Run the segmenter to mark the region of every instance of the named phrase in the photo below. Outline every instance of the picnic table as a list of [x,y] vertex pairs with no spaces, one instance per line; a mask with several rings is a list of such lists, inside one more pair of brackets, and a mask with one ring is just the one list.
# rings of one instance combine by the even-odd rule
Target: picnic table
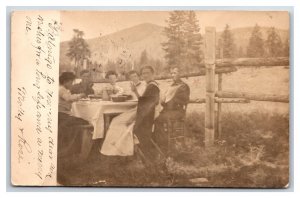
[[94,129],[92,137],[93,140],[101,138],[104,138],[105,134],[105,126],[110,123],[106,123],[106,119],[104,119],[105,115],[110,114],[120,114],[129,110],[137,106],[137,100],[130,100],[123,102],[104,101],[100,99],[85,99],[87,100],[82,100],[72,103],[72,105],[71,112],[73,116],[78,117],[79,117],[88,121],[94,126]]

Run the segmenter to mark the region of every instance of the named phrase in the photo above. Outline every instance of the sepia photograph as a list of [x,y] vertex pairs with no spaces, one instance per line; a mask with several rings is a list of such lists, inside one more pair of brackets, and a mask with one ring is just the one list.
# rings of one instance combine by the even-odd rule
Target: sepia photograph
[[176,10],[172,11],[61,11],[61,35],[59,65],[58,138],[57,163],[57,185],[76,186],[117,186],[140,187],[233,187],[256,188],[286,188],[289,184],[289,35],[289,13],[276,11],[223,11]]
[[[107,187],[198,187],[233,188],[288,188],[290,181],[290,133],[290,16],[288,11],[226,11],[190,10],[136,11],[66,11],[14,12],[12,18],[12,77],[20,82],[12,82],[12,101],[17,101],[12,107],[12,185],[80,186]],[[21,66],[28,57],[34,57],[26,66],[32,70]]]

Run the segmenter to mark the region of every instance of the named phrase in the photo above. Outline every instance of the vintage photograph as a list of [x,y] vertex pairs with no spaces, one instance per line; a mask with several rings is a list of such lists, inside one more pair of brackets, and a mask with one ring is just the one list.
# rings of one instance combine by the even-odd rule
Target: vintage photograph
[[247,188],[287,188],[289,184],[289,129],[290,27],[289,13],[285,11],[226,11],[173,10],[169,11],[60,11],[59,77],[58,100],[57,159],[57,186],[161,187],[224,187]]

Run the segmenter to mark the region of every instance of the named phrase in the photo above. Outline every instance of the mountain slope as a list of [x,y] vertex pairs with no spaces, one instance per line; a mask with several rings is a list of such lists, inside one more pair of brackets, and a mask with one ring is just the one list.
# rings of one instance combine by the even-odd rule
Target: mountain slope
[[[142,51],[145,50],[147,51],[149,57],[164,60],[164,52],[161,46],[161,43],[165,42],[167,38],[163,33],[164,27],[153,24],[148,23],[144,23],[139,25],[124,29],[120,31],[111,34],[96,38],[86,40],[89,46],[92,53],[91,58],[92,62],[98,62],[96,63],[106,64],[109,59],[115,61],[119,59],[126,61],[132,62],[139,59]],[[247,47],[249,38],[250,38],[253,27],[246,27],[244,28],[237,28],[231,30],[234,36],[235,44],[237,45],[237,49],[242,46],[244,53]],[[61,67],[71,67],[71,63],[70,59],[66,55],[68,48],[68,42],[62,42],[60,50],[60,61]],[[289,36],[288,30],[277,29],[277,31],[281,37],[283,43]],[[262,34],[264,39],[266,39],[269,28],[267,27],[261,27]],[[222,32],[217,32],[217,41],[220,37]]]
[[[127,61],[133,61],[139,58],[142,51],[146,49],[149,56],[154,58],[163,59],[164,52],[161,48],[161,43],[167,39],[163,34],[163,27],[153,24],[145,23],[129,28],[104,36],[92,39],[86,39],[92,53],[91,58],[92,62],[95,62],[105,64],[109,60],[116,60],[120,58]],[[68,49],[68,42],[62,42],[61,45],[60,62],[61,60],[62,65],[66,65],[70,64],[69,58],[65,55]]]

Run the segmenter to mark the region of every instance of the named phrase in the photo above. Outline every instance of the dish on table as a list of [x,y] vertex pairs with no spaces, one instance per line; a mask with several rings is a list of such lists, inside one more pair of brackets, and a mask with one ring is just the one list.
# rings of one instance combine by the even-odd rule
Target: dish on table
[[78,101],[90,101],[90,99],[88,98],[82,98]]
[[125,102],[127,100],[127,96],[119,95],[117,96],[111,96],[111,100],[114,102]]
[[91,99],[102,99],[102,95],[89,95],[88,97]]

